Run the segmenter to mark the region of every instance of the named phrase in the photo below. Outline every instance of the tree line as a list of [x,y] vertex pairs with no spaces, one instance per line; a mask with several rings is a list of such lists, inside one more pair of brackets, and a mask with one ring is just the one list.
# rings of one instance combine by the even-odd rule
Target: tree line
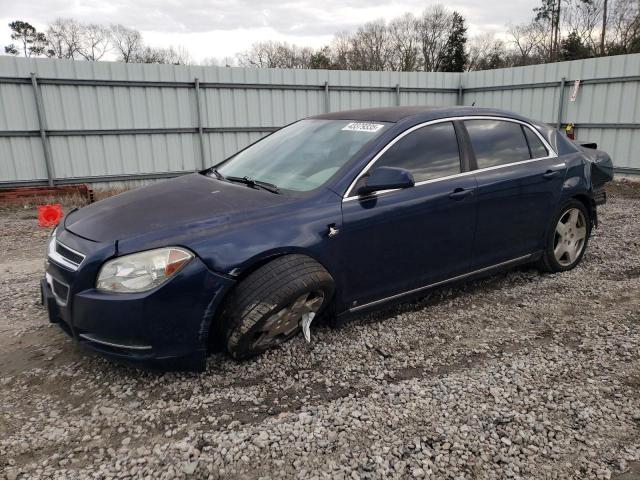
[[427,8],[419,18],[407,13],[388,22],[381,20],[367,23],[360,27],[353,33],[340,33],[335,35],[331,43],[323,48],[315,50],[279,42],[266,41],[254,44],[248,51],[239,54],[237,58],[240,65],[244,66],[286,68],[311,68],[357,70],[434,71],[462,71],[468,62],[466,25],[463,16],[456,11],[450,12],[440,4]]
[[7,55],[19,55],[27,57],[43,57],[79,60],[97,61],[102,60],[110,54],[115,54],[118,61],[129,63],[152,63],[185,64],[191,63],[189,55],[185,48],[171,46],[164,48],[152,47],[145,44],[141,33],[137,30],[117,24],[107,26],[93,23],[83,23],[67,18],[59,18],[47,26],[46,32],[39,32],[28,22],[17,20],[10,23],[12,43],[3,48]]
[[640,52],[640,0],[541,0],[541,5],[533,10],[533,17],[529,22],[509,26],[503,38],[487,32],[468,39],[465,18],[459,13],[438,5],[427,7],[419,17],[409,13],[388,21],[380,20],[364,24],[355,33],[337,33],[329,45],[316,50],[280,42],[267,41],[254,44],[249,50],[237,56],[238,63],[243,66],[282,68],[308,68],[409,71],[444,71],[484,70]]
[[[452,11],[441,5],[429,6],[419,15],[407,13],[389,20],[382,19],[364,24],[354,32],[338,32],[327,46],[315,49],[282,42],[270,41],[259,42],[232,58],[204,60],[204,64],[266,68],[283,68],[458,72],[468,70],[482,70],[640,52],[640,0],[541,0],[540,6],[534,9],[530,22],[508,26],[506,33],[499,37],[489,32],[468,38],[466,20],[460,12]],[[57,19],[42,33],[25,21],[15,21],[10,24],[13,43],[5,47],[5,54],[91,60],[96,61],[109,56],[126,63],[157,63],[186,64],[192,62],[186,49],[177,47],[158,48],[145,45],[140,31],[120,25],[83,24],[72,19]]]

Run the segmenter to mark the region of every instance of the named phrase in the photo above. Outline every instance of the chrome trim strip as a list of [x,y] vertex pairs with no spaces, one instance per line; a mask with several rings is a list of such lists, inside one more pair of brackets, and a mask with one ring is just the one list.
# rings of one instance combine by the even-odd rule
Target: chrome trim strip
[[96,343],[112,347],[125,349],[138,350],[151,350],[153,346],[145,345],[128,345],[118,344],[99,339],[94,336],[89,334],[82,333],[78,335],[78,336],[86,340]]
[[[485,171],[497,169],[558,157],[557,153],[553,149],[543,136],[533,127],[529,123],[515,119],[497,116],[467,116],[449,117],[425,122],[414,126],[402,132],[381,149],[360,172],[352,182],[346,192],[343,201],[351,201],[361,198],[357,195],[350,196],[355,185],[358,181],[388,149],[405,136],[414,131],[429,125],[446,122],[470,120],[498,120],[507,121],[523,125],[533,131],[542,142],[549,152],[548,156],[484,168],[424,181],[416,183],[415,186],[418,186]],[[392,189],[373,193],[374,195],[396,191],[400,189]]]
[[355,312],[371,306],[377,305],[398,298],[414,293],[458,280],[480,273],[511,264],[513,264],[532,257],[536,254],[530,254],[519,257],[503,262],[487,267],[463,274],[430,284],[397,294],[377,300],[361,305],[352,308],[347,311],[351,312]]
[[[71,289],[69,285],[52,276],[49,272],[45,272],[45,278],[48,285],[58,305],[62,306],[66,306],[68,302]],[[63,299],[59,297],[55,290],[53,283],[54,279],[58,283],[62,285],[67,288],[67,298]]]

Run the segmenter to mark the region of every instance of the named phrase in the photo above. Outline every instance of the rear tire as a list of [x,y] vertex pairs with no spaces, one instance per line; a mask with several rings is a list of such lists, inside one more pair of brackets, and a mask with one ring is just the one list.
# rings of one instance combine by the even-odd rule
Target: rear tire
[[254,271],[249,275],[235,288],[225,306],[222,319],[227,350],[235,359],[245,359],[259,354],[288,340],[300,332],[300,323],[303,315],[313,312],[317,316],[331,302],[334,290],[334,282],[330,274],[317,262],[308,256],[295,254],[279,257]]
[[539,263],[541,269],[550,272],[558,272],[570,270],[579,264],[586,250],[591,231],[591,219],[588,211],[584,204],[578,200],[572,199],[564,203],[558,210],[551,223],[545,244],[545,249]]

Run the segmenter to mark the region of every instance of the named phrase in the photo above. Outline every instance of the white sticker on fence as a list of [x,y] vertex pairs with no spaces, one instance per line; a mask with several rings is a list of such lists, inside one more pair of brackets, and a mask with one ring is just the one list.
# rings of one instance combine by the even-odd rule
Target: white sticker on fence
[[570,100],[572,102],[574,102],[576,100],[578,92],[580,85],[580,80],[575,80],[571,95]]
[[379,130],[385,126],[382,124],[363,122],[351,122],[341,129],[347,131],[366,132],[373,133]]

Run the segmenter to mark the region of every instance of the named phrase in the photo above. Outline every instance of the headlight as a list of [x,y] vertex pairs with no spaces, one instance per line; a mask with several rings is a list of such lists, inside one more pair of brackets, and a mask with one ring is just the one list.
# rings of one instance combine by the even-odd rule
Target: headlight
[[174,247],[168,247],[141,252],[116,258],[105,263],[99,272],[96,284],[96,288],[104,291],[125,293],[126,292],[141,292],[149,290],[163,283],[180,270],[193,258],[193,254],[185,249]]
[[49,238],[47,248],[47,253],[50,257],[54,252],[55,254],[56,238],[56,234],[57,228],[58,227],[54,228]]
[[48,265],[49,261],[49,257],[55,253],[56,245],[56,236],[57,226],[52,231],[49,238],[47,245],[47,249],[44,261],[44,269],[46,272]]

